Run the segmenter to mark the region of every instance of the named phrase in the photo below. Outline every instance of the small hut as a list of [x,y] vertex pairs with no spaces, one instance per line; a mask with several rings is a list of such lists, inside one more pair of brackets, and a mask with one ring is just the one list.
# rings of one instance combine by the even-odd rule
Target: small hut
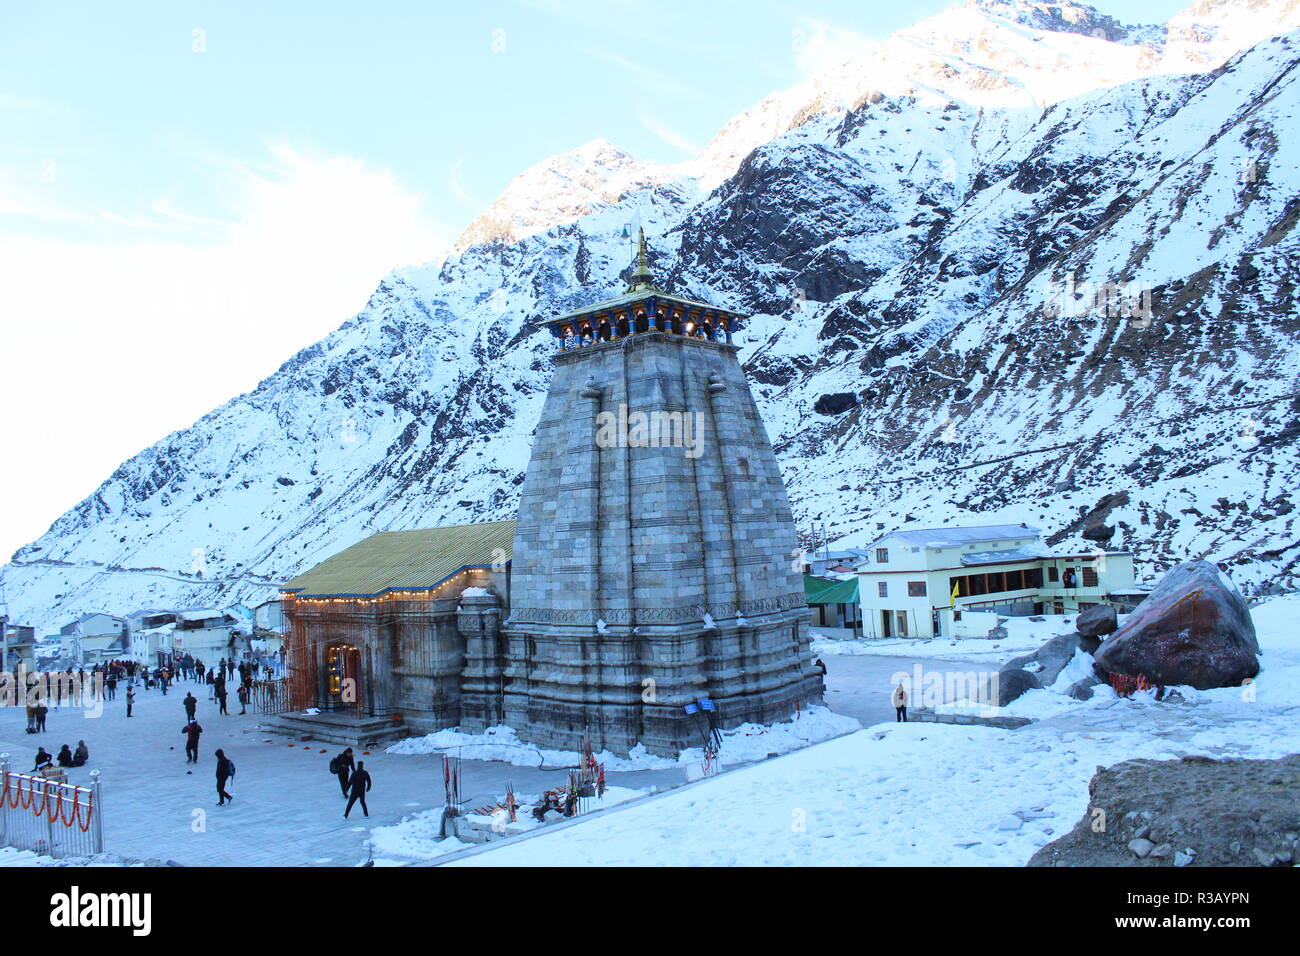
[[381,532],[364,539],[288,582],[282,589],[290,710],[300,713],[311,710],[368,723],[380,718],[423,732],[460,725],[466,697],[483,696],[482,681],[473,681],[479,658],[497,656],[496,642],[503,611],[508,605],[514,526],[513,520],[417,530]]

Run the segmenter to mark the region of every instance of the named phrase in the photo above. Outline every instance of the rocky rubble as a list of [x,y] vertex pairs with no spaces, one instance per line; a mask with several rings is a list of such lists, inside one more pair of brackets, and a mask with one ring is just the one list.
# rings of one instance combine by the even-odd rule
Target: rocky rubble
[[1217,759],[1194,755],[1173,761],[1133,760],[1098,769],[1089,786],[1089,804],[1082,818],[1070,832],[1041,848],[1027,863],[1031,866],[1289,866],[1300,862],[1300,755],[1275,760]]

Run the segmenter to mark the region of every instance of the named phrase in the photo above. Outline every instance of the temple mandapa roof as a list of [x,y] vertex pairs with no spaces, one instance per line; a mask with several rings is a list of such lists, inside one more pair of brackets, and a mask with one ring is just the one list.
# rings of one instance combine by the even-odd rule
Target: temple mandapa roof
[[415,530],[376,533],[331,557],[283,585],[281,591],[295,592],[295,597],[369,597],[395,590],[422,590],[435,588],[464,569],[491,566],[494,560],[511,560],[515,523],[511,520]]

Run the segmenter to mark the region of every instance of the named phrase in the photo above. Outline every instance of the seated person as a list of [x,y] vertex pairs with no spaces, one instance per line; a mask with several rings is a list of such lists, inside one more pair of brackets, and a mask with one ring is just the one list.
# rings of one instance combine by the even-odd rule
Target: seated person
[[35,760],[35,764],[32,773],[53,766],[53,759],[49,753],[45,751],[43,747],[39,747]]
[[84,766],[88,760],[88,749],[84,740],[80,740],[78,746],[73,755],[71,766],[76,767]]
[[546,812],[553,810],[563,813],[557,795],[552,791],[547,791],[544,794],[541,802],[531,810],[532,814],[539,822],[544,822]]
[[59,767],[69,767],[72,763],[72,755],[70,746],[65,743],[59,752],[57,759]]

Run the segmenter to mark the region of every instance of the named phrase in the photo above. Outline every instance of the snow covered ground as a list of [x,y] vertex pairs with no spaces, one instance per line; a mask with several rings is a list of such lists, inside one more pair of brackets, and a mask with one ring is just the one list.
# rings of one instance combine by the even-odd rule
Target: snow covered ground
[[1087,809],[1088,783],[1097,766],[1132,758],[1172,759],[1187,754],[1273,758],[1300,751],[1300,635],[1293,623],[1300,610],[1300,595],[1263,604],[1253,612],[1263,652],[1261,674],[1252,686],[1200,692],[1180,687],[1181,701],[1157,703],[1149,692],[1126,701],[1102,689],[1092,701],[1078,702],[1046,689],[1031,692],[1005,710],[1042,718],[1018,731],[938,724],[882,724],[573,826],[452,861],[450,865],[1022,865],[1036,849],[1070,829]]
[[950,638],[912,639],[888,638],[837,639],[820,637],[816,629],[812,631],[812,649],[816,655],[860,655],[957,660],[984,663],[1002,662],[1010,658],[1036,649],[1052,636],[1073,631],[1074,614],[1068,615],[1041,615],[1043,621],[1033,621],[1026,617],[1011,617],[1003,619],[1008,635],[1006,639],[969,638],[955,639]]
[[[471,734],[452,729],[397,741],[386,750],[391,754],[421,754],[442,753],[467,759],[503,761],[518,766],[553,769],[578,766],[580,759],[578,752],[540,749],[519,739],[515,730],[507,725],[490,728],[483,734]],[[814,707],[795,715],[791,720],[771,725],[747,723],[723,732],[723,753],[727,763],[744,763],[763,759],[772,754],[782,754],[859,729],[859,721],[834,712],[825,707]],[[607,771],[659,770],[699,763],[703,758],[702,748],[690,748],[675,758],[655,756],[638,744],[627,758],[605,751],[597,754],[596,759],[605,764]]]

